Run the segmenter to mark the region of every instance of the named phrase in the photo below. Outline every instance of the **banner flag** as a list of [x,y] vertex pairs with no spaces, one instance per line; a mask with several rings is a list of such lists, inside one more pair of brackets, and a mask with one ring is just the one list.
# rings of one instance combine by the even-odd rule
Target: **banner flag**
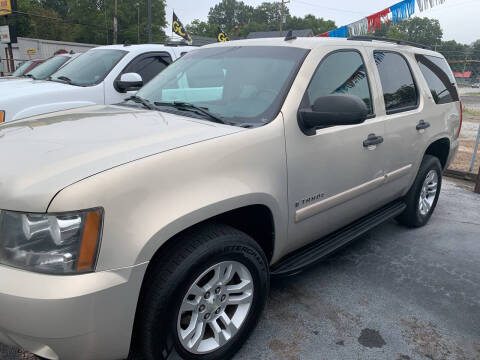
[[348,35],[348,28],[347,26],[343,26],[341,27],[336,29],[329,32],[329,37],[347,37]]
[[363,18],[363,19],[357,21],[349,25],[348,24],[349,35],[352,36],[357,36],[366,35],[368,32],[368,22],[367,18]]
[[219,27],[218,26],[217,38],[217,42],[225,42],[230,41],[230,40],[227,34]]
[[395,24],[400,22],[410,17],[414,14],[415,10],[415,0],[404,0],[390,7],[390,10],[392,14],[392,23]]
[[446,0],[417,0],[417,3],[420,11],[423,12],[423,11],[438,5],[444,4]]
[[192,39],[190,35],[184,27],[180,20],[178,18],[174,11],[173,14],[172,28],[173,32],[189,42],[190,44],[192,43]]
[[390,13],[390,8],[388,8],[381,11],[371,15],[367,17],[368,23],[368,31],[371,32],[381,29],[382,20],[387,20]]

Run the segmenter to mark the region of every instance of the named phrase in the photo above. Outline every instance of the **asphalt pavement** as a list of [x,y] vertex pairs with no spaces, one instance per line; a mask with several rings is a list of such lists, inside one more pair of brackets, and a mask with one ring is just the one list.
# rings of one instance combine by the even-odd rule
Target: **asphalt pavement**
[[[272,282],[269,302],[259,325],[247,343],[236,356],[235,360],[257,359],[280,360],[366,360],[370,359],[401,360],[425,359],[432,360],[480,360],[480,195],[476,195],[462,183],[446,180],[436,211],[427,226],[419,229],[407,229],[391,221],[381,225],[315,267],[299,275]],[[0,346],[0,360],[34,359],[30,355]]]

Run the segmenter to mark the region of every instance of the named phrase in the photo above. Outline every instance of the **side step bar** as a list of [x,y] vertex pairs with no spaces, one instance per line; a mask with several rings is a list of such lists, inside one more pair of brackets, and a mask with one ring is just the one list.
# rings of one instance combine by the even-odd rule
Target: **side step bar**
[[406,208],[406,204],[402,201],[396,201],[385,206],[358,220],[337,231],[302,248],[286,256],[273,266],[270,273],[274,277],[279,277],[293,275],[317,263],[323,258],[334,251],[346,245],[359,236],[365,233],[380,224],[400,214]]

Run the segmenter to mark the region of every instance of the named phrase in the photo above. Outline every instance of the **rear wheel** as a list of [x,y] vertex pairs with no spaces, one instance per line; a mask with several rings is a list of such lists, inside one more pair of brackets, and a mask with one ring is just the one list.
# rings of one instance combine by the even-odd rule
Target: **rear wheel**
[[268,263],[263,252],[256,242],[244,233],[225,225],[207,224],[188,231],[177,238],[174,246],[153,264],[146,279],[136,321],[136,330],[131,358],[141,358],[152,360],[173,358],[214,360],[230,358],[240,347],[254,328],[264,307],[268,295],[269,279]]
[[425,155],[414,183],[405,198],[407,207],[401,215],[396,219],[401,223],[410,227],[419,227],[425,225],[432,215],[437,203],[441,189],[442,179],[442,168],[439,159],[430,155]]

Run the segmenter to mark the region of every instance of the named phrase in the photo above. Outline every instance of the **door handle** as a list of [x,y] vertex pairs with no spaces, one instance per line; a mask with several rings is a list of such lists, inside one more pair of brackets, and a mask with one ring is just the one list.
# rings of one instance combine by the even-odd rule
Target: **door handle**
[[363,141],[363,146],[369,148],[375,149],[376,145],[383,143],[384,139],[382,136],[378,136],[374,134],[369,134],[366,140]]
[[416,130],[421,131],[419,130],[424,130],[430,127],[431,126],[429,122],[425,122],[424,120],[420,120],[420,121],[416,126]]

